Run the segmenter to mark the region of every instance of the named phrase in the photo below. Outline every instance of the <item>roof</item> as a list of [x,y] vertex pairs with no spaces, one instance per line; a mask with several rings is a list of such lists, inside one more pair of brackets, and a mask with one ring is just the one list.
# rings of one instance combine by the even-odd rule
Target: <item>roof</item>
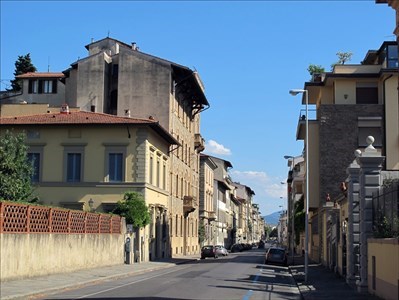
[[5,117],[0,117],[0,126],[5,125],[14,125],[18,126],[27,125],[101,125],[147,125],[155,131],[171,144],[175,144],[180,145],[180,143],[161,126],[160,126],[158,121],[147,119],[132,118],[92,112],[82,111],[76,112],[60,113],[51,113],[32,115]]
[[15,76],[17,78],[23,79],[36,78],[62,78],[66,76],[63,73],[59,72],[29,72],[27,73]]

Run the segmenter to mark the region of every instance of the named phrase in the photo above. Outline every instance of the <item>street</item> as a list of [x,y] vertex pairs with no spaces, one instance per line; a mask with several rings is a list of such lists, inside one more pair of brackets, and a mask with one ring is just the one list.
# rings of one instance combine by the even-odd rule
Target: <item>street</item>
[[253,249],[249,251],[238,253],[231,253],[226,257],[221,257],[217,259],[209,258],[160,270],[147,272],[142,274],[111,281],[104,281],[95,285],[89,285],[79,289],[69,290],[57,294],[44,296],[35,299],[241,299],[245,300],[254,299],[300,299],[299,291],[287,267],[263,265],[264,257],[264,250]]

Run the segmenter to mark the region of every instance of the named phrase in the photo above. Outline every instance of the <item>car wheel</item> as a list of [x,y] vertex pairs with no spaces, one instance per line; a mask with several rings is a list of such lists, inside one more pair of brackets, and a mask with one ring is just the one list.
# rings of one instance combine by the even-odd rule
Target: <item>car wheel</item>
[[201,259],[205,259],[205,257],[203,256],[201,256]]
[[265,266],[267,264],[267,260],[265,260],[264,262]]

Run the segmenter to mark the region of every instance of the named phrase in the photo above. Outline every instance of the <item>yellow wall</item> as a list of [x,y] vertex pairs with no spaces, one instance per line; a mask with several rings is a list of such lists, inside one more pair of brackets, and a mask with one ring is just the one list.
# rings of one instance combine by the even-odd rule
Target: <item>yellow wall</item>
[[[398,285],[399,283],[399,240],[394,238],[389,239],[368,239],[368,288],[369,292],[387,300],[394,300],[399,299]],[[376,285],[374,289],[373,285],[373,257],[375,257],[375,269],[376,279],[375,281]]]
[[[335,91],[335,104],[356,104],[356,84],[357,83],[352,80],[348,81],[349,80],[339,80],[337,79],[333,82],[335,82],[334,93]],[[345,100],[345,96],[346,94],[347,98]]]
[[389,170],[399,170],[399,117],[398,96],[398,92],[397,88],[398,80],[397,76],[394,76],[385,81],[385,88],[383,87],[385,94],[385,107],[386,131],[385,129],[386,137],[386,168]]
[[65,272],[72,272],[76,270],[105,266],[119,265],[124,263],[124,234],[0,234],[0,249],[1,253],[0,266],[0,277],[1,281],[19,279]]

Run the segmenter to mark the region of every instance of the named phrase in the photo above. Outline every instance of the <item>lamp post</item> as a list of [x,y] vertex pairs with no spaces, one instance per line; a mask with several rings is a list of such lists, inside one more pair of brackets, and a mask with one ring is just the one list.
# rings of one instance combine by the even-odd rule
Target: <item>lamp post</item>
[[309,211],[309,159],[308,161],[309,155],[309,150],[308,139],[309,135],[308,128],[308,91],[301,89],[295,89],[288,91],[291,95],[295,96],[301,93],[305,95],[306,105],[305,123],[306,129],[306,138],[305,136],[306,152],[305,156],[306,164],[306,187],[305,191],[306,195],[306,203],[305,224],[305,282],[309,281],[308,280],[308,253],[309,231],[308,227]]
[[[291,244],[292,250],[291,248],[292,254],[292,263],[294,266],[294,259],[295,251],[294,253],[295,245],[295,225],[294,227],[295,213],[294,201],[293,196],[291,191],[289,194],[289,197],[286,199],[290,199],[291,207]],[[284,158],[292,161],[291,163],[290,170],[292,173],[291,177],[292,175],[293,177],[293,172],[295,165],[295,157],[293,156],[285,155]]]

